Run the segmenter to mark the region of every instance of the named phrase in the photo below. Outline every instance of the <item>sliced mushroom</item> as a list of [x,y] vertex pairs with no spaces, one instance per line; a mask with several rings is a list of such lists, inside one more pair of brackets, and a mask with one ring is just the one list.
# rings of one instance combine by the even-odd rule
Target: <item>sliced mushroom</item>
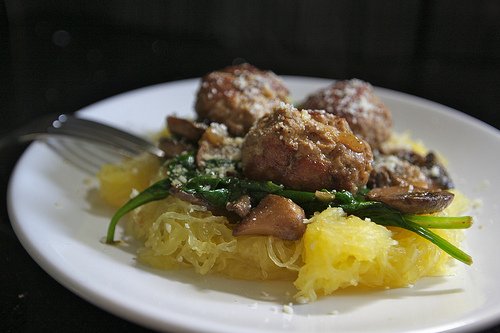
[[177,136],[184,138],[189,141],[196,144],[208,127],[207,125],[202,123],[198,123],[185,119],[172,116],[168,116],[167,119],[167,125],[171,133]]
[[434,153],[431,152],[424,156],[417,153],[411,150],[405,149],[386,150],[385,149],[374,155],[373,167],[368,184],[369,187],[404,186],[412,185],[416,187],[427,188],[431,190],[444,190],[454,188],[452,180],[448,174],[446,169]]
[[455,188],[452,180],[443,164],[440,162],[435,154],[432,152],[426,155],[423,167],[422,166],[423,171],[431,181],[430,186],[431,188],[450,189]]
[[286,240],[296,240],[300,239],[306,230],[306,225],[302,222],[305,218],[305,214],[302,208],[289,199],[280,196],[269,194],[260,201],[256,208],[252,209],[248,215],[239,223],[233,228],[233,236],[250,235],[257,235],[274,236]]
[[224,124],[212,123],[208,129],[203,134],[198,142],[199,146],[198,152],[196,158],[197,164],[200,170],[204,170],[206,161],[216,159],[223,160],[236,161],[241,159],[241,147],[243,139],[238,137],[235,138],[230,136],[227,131],[227,128]]
[[185,191],[181,189],[179,185],[171,187],[169,191],[171,195],[177,196],[180,199],[195,205],[204,206],[215,215],[220,216],[224,216],[228,218],[229,222],[236,223],[240,218],[236,213],[228,211],[224,208],[215,205],[206,200],[201,196],[196,194],[192,194]]
[[393,186],[407,186],[412,185],[416,187],[428,187],[428,179],[419,167],[403,159],[396,155],[384,154],[376,154],[372,165],[373,169],[372,169],[368,183],[368,186],[374,188]]
[[236,200],[227,204],[226,207],[227,211],[232,211],[239,215],[240,217],[244,217],[249,214],[250,211],[252,207],[250,198],[248,195],[244,194],[245,195],[242,195]]
[[375,188],[370,191],[366,197],[368,200],[382,202],[398,210],[404,214],[425,214],[439,212],[446,208],[453,200],[454,194],[448,191],[436,190],[435,191],[411,186],[390,186],[392,187]]
[[158,142],[158,146],[165,154],[165,158],[172,158],[177,156],[181,154],[185,151],[190,151],[194,150],[194,146],[184,141],[175,138],[169,137],[161,137]]
[[445,167],[434,152],[430,152],[424,156],[410,150],[400,149],[391,152],[391,154],[418,167],[422,173],[426,176],[429,189],[450,189],[454,188],[454,184]]

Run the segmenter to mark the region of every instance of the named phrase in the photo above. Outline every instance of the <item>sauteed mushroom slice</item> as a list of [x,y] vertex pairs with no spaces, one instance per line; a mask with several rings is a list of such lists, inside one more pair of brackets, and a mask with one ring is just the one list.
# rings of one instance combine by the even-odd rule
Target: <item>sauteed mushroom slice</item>
[[249,214],[250,211],[252,207],[251,205],[251,201],[250,197],[246,194],[244,194],[234,201],[231,202],[226,205],[226,209],[231,212],[235,212],[237,214],[241,217],[244,217]]
[[181,154],[186,151],[191,151],[196,148],[191,144],[182,140],[177,139],[172,137],[161,137],[158,142],[158,146],[165,154],[165,158],[170,159],[168,158],[173,158]]
[[406,161],[419,168],[422,173],[426,176],[429,188],[434,189],[441,189],[445,190],[454,188],[453,182],[442,162],[440,161],[434,152],[429,152],[427,155],[423,156],[413,151],[402,149],[391,152],[389,153],[404,161]]
[[430,187],[434,188],[449,189],[455,188],[452,180],[443,164],[440,162],[435,154],[431,152],[425,156],[424,164],[422,168],[424,173],[427,175],[430,180]]
[[167,116],[167,125],[170,131],[175,135],[184,138],[190,142],[191,142],[196,144],[208,127],[206,124],[194,122],[189,120],[173,116]]
[[[213,122],[203,134],[198,142],[199,148],[196,158],[197,164],[200,170],[204,170],[207,161],[215,159],[234,161],[237,161],[241,159],[241,147],[243,140],[241,137],[232,137],[228,134],[226,125]],[[232,170],[232,174],[237,171]]]
[[257,235],[274,236],[286,240],[296,240],[300,239],[306,230],[306,225],[302,222],[305,218],[305,214],[302,208],[289,199],[280,196],[269,194],[260,201],[256,208],[252,209],[248,215],[239,223],[233,228],[233,236],[250,235]]
[[215,215],[220,216],[224,216],[228,218],[229,222],[234,223],[239,220],[239,216],[235,213],[228,210],[215,205],[211,203],[202,197],[198,194],[189,193],[183,190],[177,185],[170,187],[169,194],[176,196],[180,199],[188,202],[192,204],[206,207],[206,209],[210,211]]
[[446,208],[454,200],[454,194],[450,192],[438,190],[436,191],[409,186],[392,186],[390,187],[374,188],[367,194],[366,198],[371,201],[375,201],[382,202],[398,210],[404,214],[425,214],[439,212]]

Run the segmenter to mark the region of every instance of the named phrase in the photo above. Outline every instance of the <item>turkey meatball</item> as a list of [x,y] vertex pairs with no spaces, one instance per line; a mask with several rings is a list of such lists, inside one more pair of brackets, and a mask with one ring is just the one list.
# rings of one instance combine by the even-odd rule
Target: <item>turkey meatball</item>
[[269,180],[283,185],[288,189],[310,191],[325,189],[332,190],[347,190],[354,193],[368,182],[373,156],[370,147],[365,141],[355,136],[344,119],[319,110],[299,110],[288,104],[282,103],[273,109],[271,113],[258,120],[245,137],[242,146],[242,167],[244,175],[251,179],[258,180]]
[[255,121],[269,112],[273,106],[288,99],[289,92],[280,78],[270,71],[264,71],[248,64],[244,64],[236,66],[231,66],[219,71],[211,72],[202,78],[195,105],[195,109],[201,121],[224,123],[227,127],[230,135],[243,137]]
[[392,130],[392,117],[389,110],[374,93],[370,84],[358,79],[352,79],[350,80],[336,81],[331,85],[308,96],[300,108],[307,109],[317,109],[324,110],[337,116],[345,118],[355,134],[365,140],[375,149],[384,141],[390,137]]

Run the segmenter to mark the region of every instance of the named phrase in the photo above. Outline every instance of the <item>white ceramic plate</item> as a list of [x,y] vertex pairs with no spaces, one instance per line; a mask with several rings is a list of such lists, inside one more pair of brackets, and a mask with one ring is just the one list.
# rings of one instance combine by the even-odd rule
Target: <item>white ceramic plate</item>
[[[12,223],[18,237],[31,256],[56,280],[86,300],[116,315],[157,330],[168,331],[183,330],[213,332],[315,332],[333,331],[350,332],[402,332],[471,331],[495,324],[500,318],[500,289],[498,285],[500,262],[497,257],[500,252],[500,225],[497,220],[500,184],[498,175],[500,135],[497,130],[459,112],[428,101],[385,89],[375,90],[393,112],[396,131],[411,129],[412,135],[443,154],[449,161],[449,169],[458,187],[472,198],[482,200],[482,208],[474,213],[477,222],[467,233],[465,249],[475,259],[472,267],[457,263],[457,275],[443,278],[424,278],[412,288],[370,291],[341,291],[308,305],[292,305],[293,314],[285,313],[282,308],[291,302],[295,291],[292,283],[234,281],[214,276],[198,276],[189,271],[159,271],[135,261],[136,245],[123,248],[100,243],[113,211],[99,205],[95,198],[97,183],[93,175],[105,161],[109,160],[109,155],[92,146],[72,145],[64,142],[34,143],[21,158],[11,180],[8,196],[8,204]],[[148,87],[120,95],[90,106],[81,111],[83,116],[108,123],[143,134],[149,134],[159,130],[163,125],[166,114],[193,115],[194,94],[199,80],[187,80]],[[300,99],[310,92],[327,85],[330,81],[310,78],[284,77],[295,99]],[[122,237],[123,231],[119,226],[117,237]]]

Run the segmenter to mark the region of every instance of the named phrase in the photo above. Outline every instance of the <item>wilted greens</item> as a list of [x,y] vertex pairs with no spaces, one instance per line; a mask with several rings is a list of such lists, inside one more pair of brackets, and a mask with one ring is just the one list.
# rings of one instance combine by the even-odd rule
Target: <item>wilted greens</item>
[[[269,194],[274,194],[289,198],[304,209],[307,215],[311,215],[317,211],[321,211],[329,207],[340,207],[348,214],[354,215],[381,225],[399,227],[411,231],[432,242],[453,257],[469,265],[472,263],[472,258],[449,242],[433,232],[428,228],[447,228],[451,229],[468,228],[472,222],[471,217],[446,217],[411,215],[404,215],[397,210],[383,203],[365,200],[366,189],[362,189],[355,196],[347,191],[329,191],[325,190],[313,192],[286,190],[282,186],[269,181],[256,181],[234,176],[230,177],[220,177],[214,169],[227,166],[232,161],[216,160],[207,161],[204,171],[198,169],[195,162],[195,152],[183,154],[166,162],[165,166],[168,170],[168,177],[154,184],[133,198],[116,212],[109,225],[106,240],[110,244],[114,243],[114,235],[116,226],[121,217],[138,207],[152,201],[164,199],[170,194],[170,190],[173,184],[178,184],[180,190],[199,196],[215,206],[224,207],[244,194],[248,195],[255,204]],[[234,164],[232,169],[237,169]]]

